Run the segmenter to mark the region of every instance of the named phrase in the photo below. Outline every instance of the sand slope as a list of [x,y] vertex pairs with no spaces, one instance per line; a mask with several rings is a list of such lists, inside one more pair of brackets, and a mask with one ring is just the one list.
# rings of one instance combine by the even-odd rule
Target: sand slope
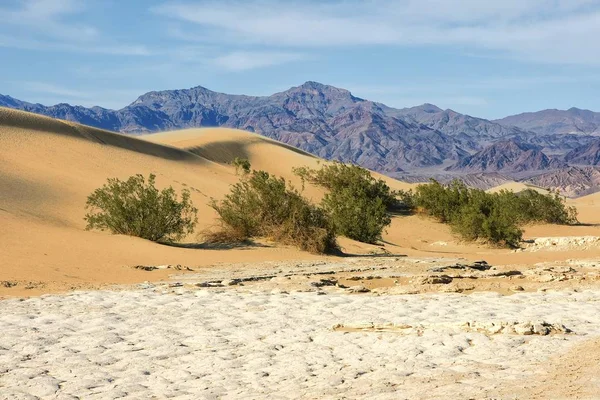
[[491,193],[497,193],[503,190],[511,191],[517,193],[528,189],[532,189],[542,194],[546,194],[550,192],[547,190],[537,186],[520,182],[509,182],[486,190],[486,192]]
[[[131,137],[24,112],[0,108],[0,227],[0,264],[0,293],[28,294],[113,283],[123,283],[162,279],[168,275],[169,271],[143,272],[131,269],[133,265],[180,264],[193,267],[225,262],[245,262],[290,259],[313,259],[318,257],[289,248],[266,245],[221,250],[202,246],[195,235],[185,239],[190,248],[164,246],[136,238],[84,230],[85,201],[88,195],[110,177],[126,178],[137,173],[156,174],[158,187],[172,186],[177,190],[188,188],[199,211],[198,232],[215,225],[215,213],[207,204],[211,198],[221,198],[239,178],[227,163],[236,157],[248,157],[254,169],[263,169],[292,181],[299,188],[302,182],[292,174],[292,168],[302,166],[316,167],[324,161],[298,150],[252,133],[226,129],[193,129],[152,135],[141,138]],[[416,256],[445,256],[487,260],[493,262],[537,262],[556,255],[534,254],[513,254],[504,249],[499,250],[457,241],[448,227],[418,216],[397,216],[383,237],[388,252]],[[361,254],[380,250],[376,247],[341,238],[340,242],[348,254]],[[556,231],[556,235],[600,235],[598,226],[582,227],[565,227]],[[320,188],[306,186],[305,195],[317,202],[324,192]],[[383,177],[393,189],[411,189],[414,185]],[[24,291],[4,287],[6,281],[19,284],[15,288],[34,287]],[[554,227],[542,227],[542,236],[552,236]],[[593,206],[586,206],[587,214],[598,217]],[[567,253],[561,253],[560,257],[573,257]]]
[[[214,212],[207,204],[211,197],[219,198],[228,192],[230,185],[238,181],[233,168],[216,163],[200,155],[173,147],[23,112],[0,108],[0,225],[1,281],[46,281],[46,290],[53,285],[76,287],[88,282],[109,283],[122,283],[159,278],[161,273],[148,274],[131,270],[129,266],[139,264],[174,264],[195,265],[237,260],[241,261],[251,259],[311,258],[311,255],[291,249],[271,248],[220,250],[203,250],[168,247],[135,238],[85,231],[84,206],[88,194],[101,185],[110,177],[126,178],[136,173],[157,175],[157,185],[162,187],[172,185],[177,191],[185,187],[191,190],[193,201],[199,209],[199,231],[214,224]],[[276,162],[267,169],[274,173],[280,172]],[[311,162],[312,157],[297,155]],[[196,238],[192,237],[187,240],[193,243]],[[37,293],[35,289],[27,293]]]

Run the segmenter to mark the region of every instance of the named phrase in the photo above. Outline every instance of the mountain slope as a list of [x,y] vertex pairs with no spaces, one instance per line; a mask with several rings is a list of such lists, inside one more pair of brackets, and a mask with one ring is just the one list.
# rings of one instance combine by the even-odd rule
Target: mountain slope
[[491,121],[458,113],[452,110],[443,110],[431,104],[425,104],[420,106],[398,110],[396,114],[406,117],[415,122],[440,131],[446,134],[458,137],[468,137],[472,139],[483,140],[491,140],[512,135],[524,134],[524,131],[516,127],[505,126]]
[[355,97],[349,91],[313,82],[307,82],[302,85],[270,96],[258,97],[217,93],[202,87],[180,90],[153,92],[142,95],[130,105],[118,111],[107,110],[99,107],[89,109],[61,104],[50,107],[15,101],[6,97],[0,104],[63,119],[81,122],[94,126],[127,133],[145,133],[183,128],[217,126],[236,128],[259,133],[325,158],[357,163],[366,167],[384,172],[397,172],[409,167],[425,167],[443,164],[447,160],[456,160],[468,154],[456,139],[439,131],[401,117],[389,107]]
[[[118,110],[110,110],[99,107],[88,108],[63,104],[47,107],[0,95],[0,105],[120,132],[134,134],[199,127],[225,127],[254,132],[290,145],[323,158],[355,163],[392,176],[436,176],[444,179],[444,167],[452,174],[501,172],[521,179],[527,171],[541,171],[565,166],[560,160],[568,152],[567,160],[575,164],[594,164],[596,151],[592,144],[597,138],[590,134],[595,128],[597,113],[574,109],[563,112],[548,110],[528,117],[524,114],[515,119],[511,117],[498,121],[490,121],[439,108],[430,104],[404,109],[394,109],[383,104],[359,98],[347,90],[309,81],[299,86],[268,96],[252,96],[223,94],[198,86],[190,89],[155,91],[144,94],[128,106]],[[561,133],[573,130],[567,123],[581,127],[576,135]],[[556,131],[539,126],[541,116]],[[517,124],[521,118],[531,122],[520,127],[511,126],[510,122]],[[486,179],[471,179],[478,185],[486,186]],[[541,133],[526,130],[528,126],[539,129]],[[506,146],[508,140],[519,145]],[[563,125],[553,122],[552,118],[560,120]]]
[[538,147],[527,144],[517,142],[513,140],[506,140],[497,142],[481,151],[463,159],[454,165],[446,169],[447,171],[474,172],[497,172],[512,173],[528,171],[536,171],[549,169],[564,166],[563,162],[547,157]]
[[537,133],[546,134],[567,134],[571,133],[580,134],[600,134],[600,113],[576,108],[572,108],[568,110],[560,110],[552,109],[535,112],[526,113],[510,116],[493,121],[506,126],[512,126]]
[[565,155],[565,160],[570,163],[574,164],[585,165],[600,165],[600,139],[596,139],[596,140],[587,144],[574,149]]
[[526,182],[542,187],[557,189],[563,194],[570,197],[575,197],[580,196],[600,190],[600,168],[596,167],[566,167],[530,178]]

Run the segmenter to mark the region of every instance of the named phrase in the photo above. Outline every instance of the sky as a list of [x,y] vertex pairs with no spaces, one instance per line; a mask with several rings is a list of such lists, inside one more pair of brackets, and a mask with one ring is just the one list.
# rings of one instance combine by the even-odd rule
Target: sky
[[600,112],[600,0],[333,0],[329,1],[263,0],[0,0],[0,93],[22,100],[50,105],[58,103],[119,109],[131,103],[141,94],[154,90],[182,89],[198,86],[230,94],[269,95],[312,80],[350,90],[356,96],[400,108],[430,103],[474,116],[492,119],[523,112],[550,108],[567,109],[573,106]]

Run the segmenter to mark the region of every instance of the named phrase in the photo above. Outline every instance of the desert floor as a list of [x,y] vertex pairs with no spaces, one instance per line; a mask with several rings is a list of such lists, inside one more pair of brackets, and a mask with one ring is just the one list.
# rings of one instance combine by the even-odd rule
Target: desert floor
[[[597,398],[600,388],[599,372],[600,344],[600,195],[592,195],[568,202],[579,207],[581,226],[527,226],[522,250],[497,249],[458,241],[445,226],[419,216],[396,216],[379,247],[342,239],[344,257],[321,257],[263,241],[239,247],[227,248],[203,245],[201,233],[178,246],[161,245],[135,238],[85,230],[85,197],[111,177],[125,178],[136,173],[155,173],[159,185],[189,190],[200,212],[198,233],[215,226],[215,216],[207,201],[222,197],[239,178],[228,164],[235,156],[248,158],[255,169],[264,169],[301,185],[291,171],[294,166],[318,166],[318,158],[250,133],[221,129],[197,129],[153,135],[138,139],[52,119],[0,108],[0,332],[0,398],[9,398],[329,398],[485,398],[494,399]],[[323,195],[319,188],[305,187],[305,194],[316,201]],[[413,185],[388,179],[390,187],[408,189]]]

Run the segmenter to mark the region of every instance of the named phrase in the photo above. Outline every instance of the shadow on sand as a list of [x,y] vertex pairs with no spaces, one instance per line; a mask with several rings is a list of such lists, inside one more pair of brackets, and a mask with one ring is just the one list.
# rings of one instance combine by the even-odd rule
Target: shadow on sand
[[189,249],[210,250],[225,250],[240,249],[244,250],[256,248],[270,248],[273,246],[266,245],[261,243],[257,243],[252,241],[243,241],[245,242],[231,243],[159,243],[162,245],[173,247]]

